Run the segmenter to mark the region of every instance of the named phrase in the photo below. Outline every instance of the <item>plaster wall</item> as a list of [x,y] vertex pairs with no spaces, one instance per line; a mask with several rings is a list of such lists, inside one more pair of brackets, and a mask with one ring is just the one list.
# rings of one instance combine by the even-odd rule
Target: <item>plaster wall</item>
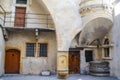
[[[81,1],[82,0],[66,0],[59,2],[61,1],[52,0],[50,1],[46,0],[42,0],[43,4],[48,8],[48,12],[46,12],[45,8],[42,6],[41,5],[41,1],[39,0],[28,0],[28,4],[26,5],[17,5],[15,4],[15,0],[13,0],[13,5],[12,9],[13,13],[15,10],[14,6],[26,6],[27,8],[27,12],[33,12],[49,13],[49,11],[54,21],[56,30],[57,38],[58,50],[61,51],[68,51],[69,48],[72,40],[75,36],[77,33],[81,31],[83,26],[81,26],[82,20],[81,22],[81,17],[79,11],[79,5]],[[106,15],[99,13],[99,15],[98,13],[96,17],[94,14],[92,14],[86,18],[84,18],[83,23],[85,19],[86,20],[87,20],[87,22],[83,24],[87,24],[86,23],[89,21],[93,19],[94,18],[102,16],[103,18],[103,16],[108,18],[108,15]],[[27,24],[27,27],[34,28],[32,27],[37,27],[37,28],[45,26],[43,25],[31,25]],[[30,20],[33,22],[38,22],[40,21],[32,20],[34,21]],[[91,15],[94,15],[94,17],[92,18],[91,19]],[[90,18],[90,20],[88,20],[86,19]],[[28,21],[30,21],[29,19]]]
[[0,0],[0,5],[4,8],[6,12],[10,12],[11,8],[11,6],[12,0]]
[[120,1],[118,0],[116,0],[116,4],[114,10],[114,25],[112,29],[112,37],[114,45],[112,46],[114,46],[113,51],[114,54],[111,56],[113,56],[112,65],[112,74],[111,72],[112,75],[117,77],[120,78],[120,53],[119,55],[120,49],[120,31],[119,26],[120,28],[120,21],[119,23],[120,19]]
[[4,75],[4,54],[5,44],[3,34],[1,26],[0,28],[0,77],[3,73]]
[[20,67],[20,73],[23,74],[41,74],[39,73],[45,70],[49,70],[53,73],[57,72],[56,71],[56,63],[57,59],[56,61],[57,56],[56,41],[55,32],[40,32],[38,37],[38,41],[37,43],[48,43],[48,57],[40,57],[36,56],[39,54],[35,53],[35,57],[26,57],[26,43],[36,43],[35,36],[34,35],[34,31],[29,31],[29,30],[27,31],[15,31],[9,32],[9,38],[7,42],[6,40],[6,50],[11,49],[16,49],[20,50],[21,54]]
[[68,51],[72,40],[79,31],[80,33],[81,27],[82,29],[81,22],[82,24],[81,18],[79,12],[79,4],[81,0],[66,0],[62,1],[56,0],[42,0],[43,2],[47,7],[52,17],[55,24],[56,31],[57,37],[58,51]]
[[[46,10],[44,8],[41,4],[39,4],[37,0],[27,0],[27,4],[16,4],[16,0],[11,0],[11,2],[7,3],[4,3],[4,7],[5,5],[6,4],[12,4],[8,7],[10,7],[9,10],[10,8],[9,12],[11,13],[7,13],[6,17],[6,20],[6,21],[10,21],[8,22],[6,22],[5,26],[6,27],[14,27],[14,23],[15,19],[14,20],[15,16],[15,13],[16,7],[25,7],[26,9],[25,24],[26,22],[25,27],[28,28],[48,28],[46,27],[50,28],[54,28],[54,25],[52,19],[50,15],[45,15],[50,13]],[[47,21],[49,23],[47,26]],[[9,18],[7,18],[7,17],[11,17]],[[46,20],[49,19],[48,21]]]
[[97,53],[97,49],[95,48],[85,48],[84,50],[80,50],[80,73],[83,74],[88,74],[89,72],[89,62],[86,62],[85,55],[85,51],[88,50],[93,51],[93,60],[96,61],[98,57],[99,57]]

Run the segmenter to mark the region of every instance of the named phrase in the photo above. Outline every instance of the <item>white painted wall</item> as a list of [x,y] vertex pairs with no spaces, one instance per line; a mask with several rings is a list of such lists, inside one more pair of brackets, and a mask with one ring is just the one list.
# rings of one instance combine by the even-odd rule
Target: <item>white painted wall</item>
[[111,75],[118,77],[120,80],[120,28],[119,30],[120,26],[120,1],[118,0],[115,1],[117,2],[114,8],[114,25],[112,31],[112,36],[114,44],[113,52],[113,56],[112,54],[113,57],[112,64],[111,70],[112,69]]
[[5,44],[2,31],[2,28],[0,26],[0,77],[3,73],[4,75],[4,54]]

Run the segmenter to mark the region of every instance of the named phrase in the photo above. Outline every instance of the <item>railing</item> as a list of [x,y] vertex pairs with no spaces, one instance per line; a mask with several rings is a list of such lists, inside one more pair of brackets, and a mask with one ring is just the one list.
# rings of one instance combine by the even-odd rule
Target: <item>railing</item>
[[12,12],[6,13],[4,9],[0,6],[0,9],[3,9],[1,10],[0,11],[0,18],[1,22],[0,23],[5,27],[18,27],[33,28],[54,28],[54,24],[51,16],[49,15],[51,14],[46,14],[32,13],[17,13],[19,12],[15,13],[17,12]]

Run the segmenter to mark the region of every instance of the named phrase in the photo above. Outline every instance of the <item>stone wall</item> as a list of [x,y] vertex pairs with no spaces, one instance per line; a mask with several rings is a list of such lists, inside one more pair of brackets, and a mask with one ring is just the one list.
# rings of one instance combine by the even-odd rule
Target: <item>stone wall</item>
[[3,36],[3,34],[1,26],[0,27],[0,77],[4,72],[4,54],[5,44]]
[[112,63],[111,65],[112,67],[111,68],[112,72],[111,70],[111,75],[115,76],[119,78],[120,78],[120,28],[119,30],[120,26],[120,1],[118,0],[115,1],[117,2],[114,9],[114,25],[112,31],[112,36],[114,44],[113,47],[114,45],[113,52],[113,56],[112,54],[113,58],[113,59],[111,63]]
[[11,10],[11,4],[12,0],[0,0],[0,5],[4,8],[6,12],[10,12]]
[[61,51],[68,51],[72,40],[76,35],[78,33],[79,33],[82,27],[81,24],[82,23],[80,14],[79,13],[79,4],[81,0],[66,0],[62,1],[56,0],[42,0],[44,4],[45,4],[48,9],[50,13],[53,18],[55,25],[57,37],[58,50]]
[[[26,22],[25,27],[30,28],[46,28],[47,27],[52,28],[50,27],[54,28],[54,26],[53,21],[49,19],[52,19],[50,15],[48,16],[44,14],[50,14],[48,13],[50,12],[45,9],[44,8],[41,4],[39,4],[37,0],[27,0],[27,4],[16,4],[16,0],[12,0],[12,1],[5,3],[4,2],[2,6],[3,8],[8,4],[9,6],[9,11],[5,8],[5,12],[6,11],[11,13],[7,13],[6,17],[10,17],[11,18],[6,18],[6,21],[9,21],[5,23],[5,27],[14,27],[15,13],[16,7],[25,7],[26,9],[26,13],[25,20]],[[48,24],[48,26],[46,22],[50,23]],[[47,19],[47,18],[49,18],[48,22]],[[51,25],[52,23],[53,25]]]
[[35,34],[34,30],[30,31],[32,30],[24,30],[26,31],[22,30],[15,30],[11,32],[9,32],[9,38],[7,42],[6,40],[6,50],[11,49],[16,49],[20,50],[21,54],[20,67],[20,73],[23,74],[41,74],[39,73],[45,70],[49,70],[53,73],[57,72],[56,71],[56,62],[57,64],[56,58],[57,58],[56,39],[55,32],[44,32],[40,31],[39,34],[38,39],[38,43],[48,43],[48,57],[40,57],[36,56],[37,54],[36,55],[35,53],[35,57],[26,57],[26,43],[36,43],[35,37],[34,33]]

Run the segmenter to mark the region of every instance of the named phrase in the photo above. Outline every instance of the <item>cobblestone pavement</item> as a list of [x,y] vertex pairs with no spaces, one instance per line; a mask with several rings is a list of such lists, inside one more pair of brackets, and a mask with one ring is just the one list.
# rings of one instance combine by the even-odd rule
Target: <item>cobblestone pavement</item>
[[68,75],[70,76],[66,79],[57,79],[57,76],[56,75],[46,76],[32,75],[3,75],[1,78],[0,76],[0,80],[119,80],[119,79],[111,77],[98,77],[87,75],[83,75],[77,74],[75,75]]

